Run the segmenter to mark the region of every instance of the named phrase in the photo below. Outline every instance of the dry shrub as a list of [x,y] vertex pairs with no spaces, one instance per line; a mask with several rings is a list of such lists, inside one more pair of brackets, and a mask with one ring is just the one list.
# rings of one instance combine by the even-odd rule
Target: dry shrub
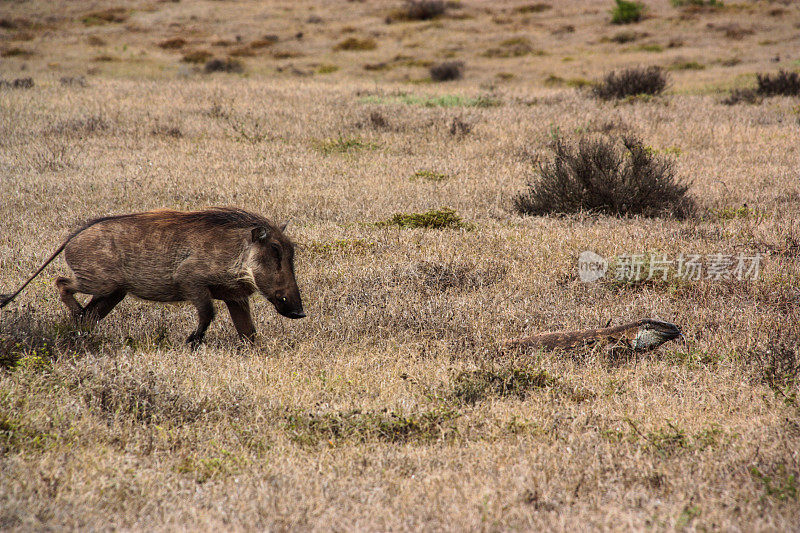
[[34,87],[34,82],[32,78],[28,77],[26,78],[18,78],[11,81],[0,80],[0,89],[28,89]]
[[211,53],[205,50],[197,50],[186,53],[182,58],[182,62],[193,63],[204,63],[212,57]]
[[748,351],[746,362],[752,365],[758,379],[774,389],[781,389],[797,385],[800,375],[800,331],[798,327],[797,316],[787,316],[785,322],[776,326],[765,341]]
[[29,57],[33,55],[32,51],[23,48],[17,47],[12,47],[10,48],[6,48],[0,51],[0,57],[8,58],[9,57]]
[[528,184],[528,189],[514,198],[514,208],[522,215],[567,214],[585,211],[613,215],[671,216],[682,218],[694,212],[694,203],[687,195],[689,186],[676,178],[674,161],[655,154],[634,137],[626,136],[621,139],[622,148],[607,138],[594,139],[582,138],[576,147],[559,138],[553,145],[554,157],[550,162],[539,162],[539,179]]
[[219,72],[236,73],[240,73],[244,70],[241,62],[235,59],[220,59],[216,58],[209,60],[205,65],[203,70],[207,73]]
[[643,94],[656,95],[664,91],[667,85],[667,75],[661,67],[655,66],[629,68],[608,73],[593,89],[593,95],[605,100],[639,95]]
[[167,39],[158,44],[159,47],[163,49],[179,49],[185,46],[188,42],[184,39],[179,37]]
[[108,131],[110,128],[110,124],[104,115],[100,114],[93,114],[91,115],[63,120],[57,122],[45,130],[45,133],[51,135],[62,135],[84,137],[88,135]]
[[449,81],[461,79],[463,76],[464,63],[460,61],[449,61],[432,66],[429,70],[430,74],[432,80],[441,82],[444,81]]
[[491,286],[499,282],[505,277],[507,270],[505,266],[501,264],[490,263],[482,266],[477,265],[471,262],[451,261],[446,262],[426,261],[421,261],[401,273],[397,276],[410,278],[420,292],[427,293],[454,291],[462,292],[476,290],[483,287]]
[[256,51],[248,46],[241,46],[228,51],[229,56],[234,57],[252,57],[256,55]]
[[450,134],[457,137],[461,137],[465,136],[471,132],[473,127],[472,124],[464,120],[459,117],[454,117],[451,123],[449,128]]
[[99,37],[94,35],[90,35],[87,39],[87,43],[92,46],[103,46],[107,44],[105,40]]
[[515,7],[513,10],[514,13],[526,14],[533,13],[540,13],[553,8],[550,4],[542,3],[533,3]]
[[721,103],[725,105],[736,105],[741,103],[752,104],[757,104],[762,103],[763,99],[756,89],[745,88],[747,89],[733,89],[725,98],[721,100]]
[[100,25],[108,23],[118,23],[126,21],[128,18],[128,13],[126,9],[122,8],[110,8],[108,9],[95,11],[87,13],[80,19],[86,26]]
[[88,86],[85,76],[64,76],[60,78],[59,82],[62,86],[69,87],[79,87],[83,88]]
[[389,19],[394,20],[414,21],[435,19],[445,14],[447,7],[447,3],[441,0],[407,0],[402,8],[397,9],[390,14]]
[[377,44],[374,39],[369,38],[361,39],[354,37],[350,37],[340,42],[333,47],[334,50],[339,51],[358,51],[373,50],[377,48]]
[[724,25],[717,28],[720,31],[724,33],[725,37],[730,39],[737,40],[742,40],[745,36],[754,34],[754,29],[742,27],[741,25],[734,23],[730,24]]
[[800,96],[800,75],[796,72],[789,72],[781,70],[776,74],[757,74],[757,80],[758,86],[757,90],[758,94],[766,96],[774,96],[778,95],[785,96]]
[[635,41],[641,38],[648,36],[648,33],[641,33],[633,31],[622,31],[615,34],[611,37],[606,40],[620,44],[624,44]]

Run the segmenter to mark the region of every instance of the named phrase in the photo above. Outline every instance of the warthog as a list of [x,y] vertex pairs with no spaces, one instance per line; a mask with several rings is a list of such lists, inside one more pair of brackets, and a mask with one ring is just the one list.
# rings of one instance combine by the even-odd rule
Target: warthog
[[[204,211],[182,212],[163,210],[99,218],[85,224],[73,232],[42,266],[12,295],[0,298],[0,308],[10,303],[62,250],[75,278],[60,277],[55,281],[62,300],[77,321],[91,326],[104,317],[129,293],[146,300],[162,302],[189,301],[197,308],[199,322],[197,328],[186,340],[194,349],[198,346],[215,314],[212,299],[224,300],[239,336],[250,342],[256,338],[248,297],[258,290],[272,303],[281,315],[295,319],[306,317],[294,273],[294,247],[282,230],[264,217],[234,208],[213,208]],[[74,297],[75,292],[92,295],[88,304],[83,308]]]

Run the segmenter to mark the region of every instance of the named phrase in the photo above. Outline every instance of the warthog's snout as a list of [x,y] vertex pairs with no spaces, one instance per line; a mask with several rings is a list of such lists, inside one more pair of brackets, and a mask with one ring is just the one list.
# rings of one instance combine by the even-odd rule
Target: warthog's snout
[[303,313],[305,312],[301,310],[299,311],[291,311],[283,313],[281,314],[284,316],[291,319],[298,319],[305,318],[307,314]]

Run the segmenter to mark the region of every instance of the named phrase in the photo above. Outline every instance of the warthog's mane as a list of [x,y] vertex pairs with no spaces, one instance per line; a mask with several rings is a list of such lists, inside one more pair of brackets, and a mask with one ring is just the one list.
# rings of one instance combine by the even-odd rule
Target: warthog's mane
[[82,231],[96,224],[107,221],[141,217],[158,217],[172,223],[194,224],[199,223],[211,227],[240,228],[266,227],[272,230],[277,230],[277,226],[264,217],[238,208],[222,207],[213,207],[201,211],[187,212],[164,210],[101,217],[87,221],[69,235],[67,241]]

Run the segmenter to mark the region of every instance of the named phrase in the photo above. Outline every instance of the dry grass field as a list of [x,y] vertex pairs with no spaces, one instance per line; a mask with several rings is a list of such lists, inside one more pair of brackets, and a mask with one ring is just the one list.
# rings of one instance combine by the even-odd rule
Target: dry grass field
[[[402,2],[141,0],[125,2],[28,0],[0,4],[0,79],[33,78],[33,87],[0,86],[0,293],[13,291],[55,250],[74,226],[96,216],[161,208],[191,209],[228,204],[291,222],[286,233],[297,242],[296,268],[308,318],[286,321],[261,297],[253,302],[259,338],[254,346],[241,345],[223,308],[198,352],[182,344],[196,321],[193,307],[127,299],[91,332],[72,325],[52,283],[68,269],[60,257],[0,314],[0,530],[675,530],[796,531],[800,526],[800,310],[800,99],[781,95],[728,106],[720,103],[729,89],[756,86],[755,74],[800,69],[800,4],[733,0],[718,8],[648,0],[644,19],[636,24],[610,25],[611,1],[462,1],[430,21],[401,20]],[[654,153],[672,160],[699,208],[690,219],[578,215],[525,217],[513,211],[513,199],[551,156],[551,140],[634,134]],[[631,254],[761,254],[759,278],[582,283],[578,277],[578,255],[588,249],[610,259]],[[618,362],[596,351],[503,353],[500,341],[541,331],[596,327],[647,317],[681,324],[687,340]],[[671,83],[661,96],[602,102],[586,86],[613,68],[655,64],[667,69]],[[455,210],[465,227],[411,228],[377,223],[396,215],[446,208]],[[463,79],[431,82],[427,67],[445,61],[463,61]],[[207,60],[237,60],[242,72],[204,72]]]

